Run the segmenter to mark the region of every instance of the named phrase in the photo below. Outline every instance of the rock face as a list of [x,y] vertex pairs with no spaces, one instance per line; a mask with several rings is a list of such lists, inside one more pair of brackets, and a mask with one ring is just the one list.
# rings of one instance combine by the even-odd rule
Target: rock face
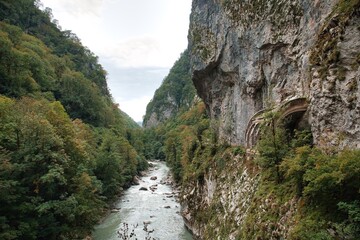
[[212,1],[194,0],[192,10],[189,34],[189,45],[193,78],[198,94],[205,102],[212,118],[219,120],[220,138],[232,144],[245,144],[245,135],[250,118],[258,111],[282,104],[292,99],[305,97],[310,101],[309,120],[316,143],[329,146],[352,146],[359,147],[360,142],[358,89],[359,77],[359,15],[354,6],[347,7],[350,3],[344,0],[298,0],[288,1],[282,0],[272,1],[260,0],[256,1],[240,0],[216,0]]
[[188,109],[192,106],[195,98],[195,89],[192,83],[190,75],[190,65],[189,52],[186,50],[180,57],[174,65],[160,87],[156,91],[152,100],[147,106],[146,113],[144,117],[143,126],[147,128],[155,127],[169,119],[173,117],[181,111]]
[[[171,104],[168,106],[163,106],[162,109],[160,109],[161,114],[157,114],[156,112],[152,112],[149,118],[144,125],[147,128],[155,127],[166,120],[170,118],[177,109],[175,104],[173,104],[174,102],[174,100],[169,97],[167,101]],[[160,115],[161,117],[157,116]]]
[[[249,125],[261,111],[291,105],[286,111],[290,114],[306,110],[305,119],[311,128],[315,144],[325,149],[360,148],[360,93],[359,89],[360,79],[360,1],[332,0],[277,0],[273,1],[261,0],[214,0],[210,1],[193,0],[189,37],[189,47],[193,81],[199,95],[205,102],[212,119],[219,123],[219,135],[222,141],[235,145],[246,145]],[[294,199],[279,203],[273,200],[270,195],[254,196],[255,192],[260,193],[257,187],[260,176],[240,159],[234,159],[227,171],[219,171],[212,169],[203,179],[185,187],[182,198],[183,214],[186,223],[196,236],[207,239],[247,239],[245,232],[254,231],[261,225],[269,235],[262,239],[287,239],[288,232],[296,221],[294,217],[298,202]],[[263,222],[261,215],[272,210],[276,216],[282,216],[279,223]],[[250,210],[255,226],[247,226],[246,219]],[[256,200],[256,204],[250,204]]]
[[[267,234],[263,239],[289,239],[288,236],[290,230],[296,220],[295,215],[297,204],[296,199],[290,199],[283,203],[279,203],[272,198],[271,194],[261,199],[258,192],[259,181],[261,176],[249,163],[250,160],[245,160],[241,157],[235,157],[232,162],[228,163],[227,168],[223,171],[215,172],[211,172],[205,176],[203,185],[197,184],[184,189],[182,198],[183,208],[182,214],[186,224],[192,231],[194,235],[200,239],[256,239],[250,238],[251,234],[246,235],[250,227],[255,233],[261,228],[267,227]],[[277,223],[272,219],[268,219],[263,215],[272,210],[277,215],[282,216]],[[256,226],[248,225],[249,218],[256,219],[254,221]]]

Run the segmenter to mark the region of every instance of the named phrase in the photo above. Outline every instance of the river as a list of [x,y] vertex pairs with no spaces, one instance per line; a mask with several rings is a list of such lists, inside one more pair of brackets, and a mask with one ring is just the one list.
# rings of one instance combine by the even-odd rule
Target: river
[[[124,224],[128,224],[129,236],[133,229],[136,236],[130,239],[144,240],[147,236],[157,240],[192,240],[193,238],[184,225],[183,219],[180,215],[180,205],[176,200],[172,187],[166,183],[169,169],[164,162],[153,162],[154,167],[152,167],[146,176],[142,177],[139,182],[141,184],[133,186],[126,190],[115,206],[115,211],[108,215],[100,224],[96,226],[92,235],[94,240],[121,240],[117,232],[123,233],[126,228]],[[144,222],[147,227],[148,233],[143,230]],[[141,186],[147,188],[148,191],[140,190]],[[149,178],[156,176],[156,181]],[[153,186],[153,191],[149,188]]]

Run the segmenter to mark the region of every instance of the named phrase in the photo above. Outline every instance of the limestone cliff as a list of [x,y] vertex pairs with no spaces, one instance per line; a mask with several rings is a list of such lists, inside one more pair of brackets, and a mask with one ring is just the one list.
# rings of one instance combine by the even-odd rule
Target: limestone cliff
[[292,99],[305,97],[309,102],[309,120],[316,143],[326,146],[360,147],[359,94],[358,86],[359,80],[359,46],[360,42],[358,1],[318,0],[269,1],[265,0],[214,0],[210,1],[194,0],[192,10],[189,34],[193,80],[199,95],[205,102],[212,118],[220,121],[220,136],[223,140],[232,144],[245,144],[248,124],[252,116],[258,111],[278,106]]
[[[360,148],[360,93],[359,89],[360,73],[360,0],[273,0],[193,0],[190,28],[188,37],[193,81],[199,95],[204,101],[213,122],[218,123],[220,140],[225,143],[252,147],[256,141],[256,119],[266,109],[282,109],[283,115],[293,114],[298,121],[305,121],[310,125],[315,145],[328,149]],[[260,183],[265,178],[249,156],[234,157],[223,170],[218,167],[210,169],[201,179],[189,184],[184,187],[182,202],[184,207],[183,214],[188,226],[194,231],[195,235],[203,239],[292,239],[288,236],[298,221],[296,213],[301,200],[294,198],[276,200],[271,190]],[[276,216],[273,220],[268,216]]]

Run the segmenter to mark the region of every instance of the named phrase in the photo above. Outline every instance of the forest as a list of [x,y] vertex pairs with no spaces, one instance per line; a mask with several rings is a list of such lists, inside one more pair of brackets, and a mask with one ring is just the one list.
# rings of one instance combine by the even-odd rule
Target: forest
[[98,62],[97,58],[90,50],[83,46],[74,33],[60,30],[52,16],[50,9],[40,10],[38,1],[30,0],[0,0],[0,239],[81,239],[88,234],[112,202],[124,188],[130,186],[134,175],[148,166],[142,153],[142,141],[138,125],[117,107],[111,98],[106,81],[106,72]]
[[[81,239],[90,234],[93,227],[106,212],[121,192],[132,184],[133,177],[148,167],[147,159],[161,159],[171,167],[174,178],[184,191],[195,186],[204,186],[209,174],[215,179],[239,169],[231,167],[236,159],[259,178],[258,185],[249,208],[250,213],[244,221],[240,239],[269,239],[269,230],[276,227],[270,224],[279,222],[281,215],[279,206],[294,198],[299,206],[295,214],[296,223],[291,230],[290,239],[334,239],[328,229],[336,233],[339,239],[360,239],[360,151],[349,149],[342,151],[324,151],[314,145],[310,129],[289,129],[277,119],[279,113],[268,111],[261,127],[261,138],[252,152],[241,146],[231,145],[219,138],[219,121],[210,118],[206,104],[198,98],[190,74],[190,50],[186,50],[175,64],[148,106],[144,121],[149,121],[151,114],[155,113],[159,116],[157,125],[151,128],[142,129],[114,103],[106,82],[106,72],[99,63],[97,56],[84,46],[74,32],[61,30],[52,16],[51,9],[40,10],[38,0],[0,0],[0,239]],[[215,199],[211,204],[200,206],[196,199],[191,199],[188,204],[195,209],[194,217],[199,224],[217,223],[217,217],[225,208]],[[230,230],[237,227],[234,222],[221,226],[221,234],[209,232],[206,239],[227,238]],[[257,216],[261,200],[271,198],[275,205]],[[171,116],[160,117],[170,108]]]

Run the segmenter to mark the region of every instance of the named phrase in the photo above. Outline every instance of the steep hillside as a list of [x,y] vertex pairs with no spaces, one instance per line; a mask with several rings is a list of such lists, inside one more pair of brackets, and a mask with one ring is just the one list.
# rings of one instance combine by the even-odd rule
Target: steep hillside
[[92,52],[84,47],[76,36],[68,31],[60,31],[52,21],[49,9],[43,12],[37,8],[37,1],[31,0],[12,1],[8,0],[0,0],[0,239],[83,239],[101,217],[109,203],[114,200],[123,189],[131,184],[134,175],[148,166],[141,154],[142,141],[138,126],[112,102],[106,83],[106,73],[101,66]]
[[360,199],[359,102],[359,20],[360,4],[359,0],[307,1],[255,1],[241,0],[209,1],[193,0],[189,36],[189,50],[192,78],[198,94],[204,102],[194,106],[177,117],[158,126],[151,134],[158,146],[152,149],[166,159],[172,167],[174,175],[182,187],[183,216],[188,226],[196,236],[202,239],[358,239],[360,235]]
[[[360,4],[359,0],[349,1],[251,1],[243,0],[209,1],[193,0],[189,36],[189,47],[193,80],[198,94],[204,101],[210,115],[211,124],[220,138],[210,155],[203,155],[203,164],[194,164],[191,147],[180,156],[182,167],[196,173],[196,179],[183,178],[183,214],[194,234],[205,239],[359,239],[359,166],[360,113],[359,108],[359,40]],[[197,144],[211,142],[211,138],[201,138]]]
[[316,143],[328,147],[358,147],[360,138],[358,100],[359,65],[358,61],[359,51],[359,32],[358,28],[359,22],[358,1],[279,1],[257,1],[235,0],[205,2],[194,0],[189,35],[193,80],[199,95],[205,102],[213,119],[218,119],[220,126],[220,137],[233,144],[246,144],[248,140],[246,134],[252,117],[259,111],[278,107],[298,98],[305,98],[309,102],[308,117]]
[[144,117],[143,125],[145,128],[154,127],[174,116],[180,112],[188,109],[191,105],[194,99],[195,95],[195,89],[191,81],[190,76],[190,66],[189,51],[186,50],[179,58],[171,69],[168,75],[164,80],[161,86],[156,91],[152,100],[147,106],[146,113]]

